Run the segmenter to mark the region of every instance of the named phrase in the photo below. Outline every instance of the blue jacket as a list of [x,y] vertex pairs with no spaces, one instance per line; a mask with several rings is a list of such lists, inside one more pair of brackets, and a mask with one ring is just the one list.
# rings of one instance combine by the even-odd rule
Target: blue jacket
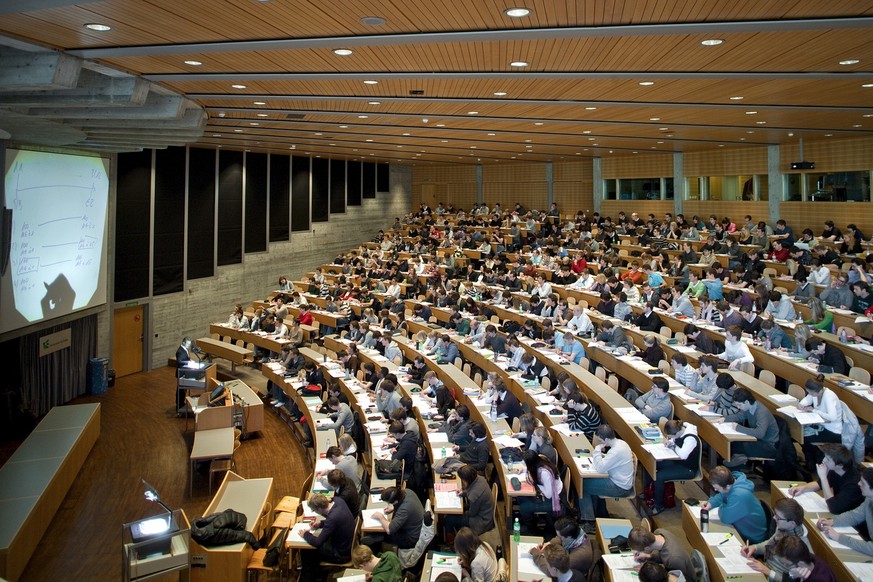
[[708,500],[713,507],[719,507],[719,518],[723,523],[734,526],[746,542],[757,543],[766,539],[768,524],[761,504],[754,494],[754,486],[742,472],[732,472],[735,482],[727,493],[714,495]]

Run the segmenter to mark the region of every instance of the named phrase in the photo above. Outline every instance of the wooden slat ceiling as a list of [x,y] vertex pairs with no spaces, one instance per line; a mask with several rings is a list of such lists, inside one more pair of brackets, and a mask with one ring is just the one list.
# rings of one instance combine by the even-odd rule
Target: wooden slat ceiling
[[[0,34],[64,50],[111,67],[142,75],[190,97],[206,108],[211,119],[200,144],[261,151],[293,151],[322,156],[445,163],[564,159],[609,154],[713,150],[867,134],[873,129],[873,87],[862,87],[873,82],[873,3],[856,1],[786,0],[620,0],[616,1],[494,0],[295,1],[287,0],[104,0],[0,15]],[[509,18],[503,10],[523,6],[534,10],[524,18]],[[89,23],[109,24],[111,31],[95,32],[84,27]],[[385,18],[383,25],[364,24],[365,17]],[[352,56],[335,56],[336,48],[352,48]],[[702,46],[701,40],[723,39],[719,46]],[[509,65],[518,60],[530,63],[524,68]]]

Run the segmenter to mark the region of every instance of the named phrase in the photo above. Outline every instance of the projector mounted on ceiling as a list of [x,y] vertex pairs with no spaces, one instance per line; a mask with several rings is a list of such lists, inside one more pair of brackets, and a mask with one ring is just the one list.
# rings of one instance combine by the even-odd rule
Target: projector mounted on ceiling
[[808,161],[802,161],[798,162],[791,162],[791,170],[808,170],[815,169],[815,163]]

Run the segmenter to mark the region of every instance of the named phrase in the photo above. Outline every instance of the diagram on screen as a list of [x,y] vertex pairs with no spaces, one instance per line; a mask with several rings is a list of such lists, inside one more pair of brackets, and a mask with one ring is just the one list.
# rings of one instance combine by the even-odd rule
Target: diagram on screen
[[5,184],[7,206],[13,210],[10,265],[15,308],[29,323],[57,316],[89,306],[98,294],[103,301],[105,290],[99,289],[102,268],[105,263],[103,240],[106,221],[109,179],[103,159],[36,152],[18,151],[8,165]]

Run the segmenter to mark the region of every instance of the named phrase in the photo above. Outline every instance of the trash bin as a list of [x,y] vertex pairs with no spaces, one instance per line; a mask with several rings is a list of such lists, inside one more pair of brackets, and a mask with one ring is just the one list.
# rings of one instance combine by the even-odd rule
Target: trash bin
[[105,357],[90,358],[88,367],[87,384],[88,392],[94,395],[98,395],[106,393],[108,389],[108,380],[109,358]]

